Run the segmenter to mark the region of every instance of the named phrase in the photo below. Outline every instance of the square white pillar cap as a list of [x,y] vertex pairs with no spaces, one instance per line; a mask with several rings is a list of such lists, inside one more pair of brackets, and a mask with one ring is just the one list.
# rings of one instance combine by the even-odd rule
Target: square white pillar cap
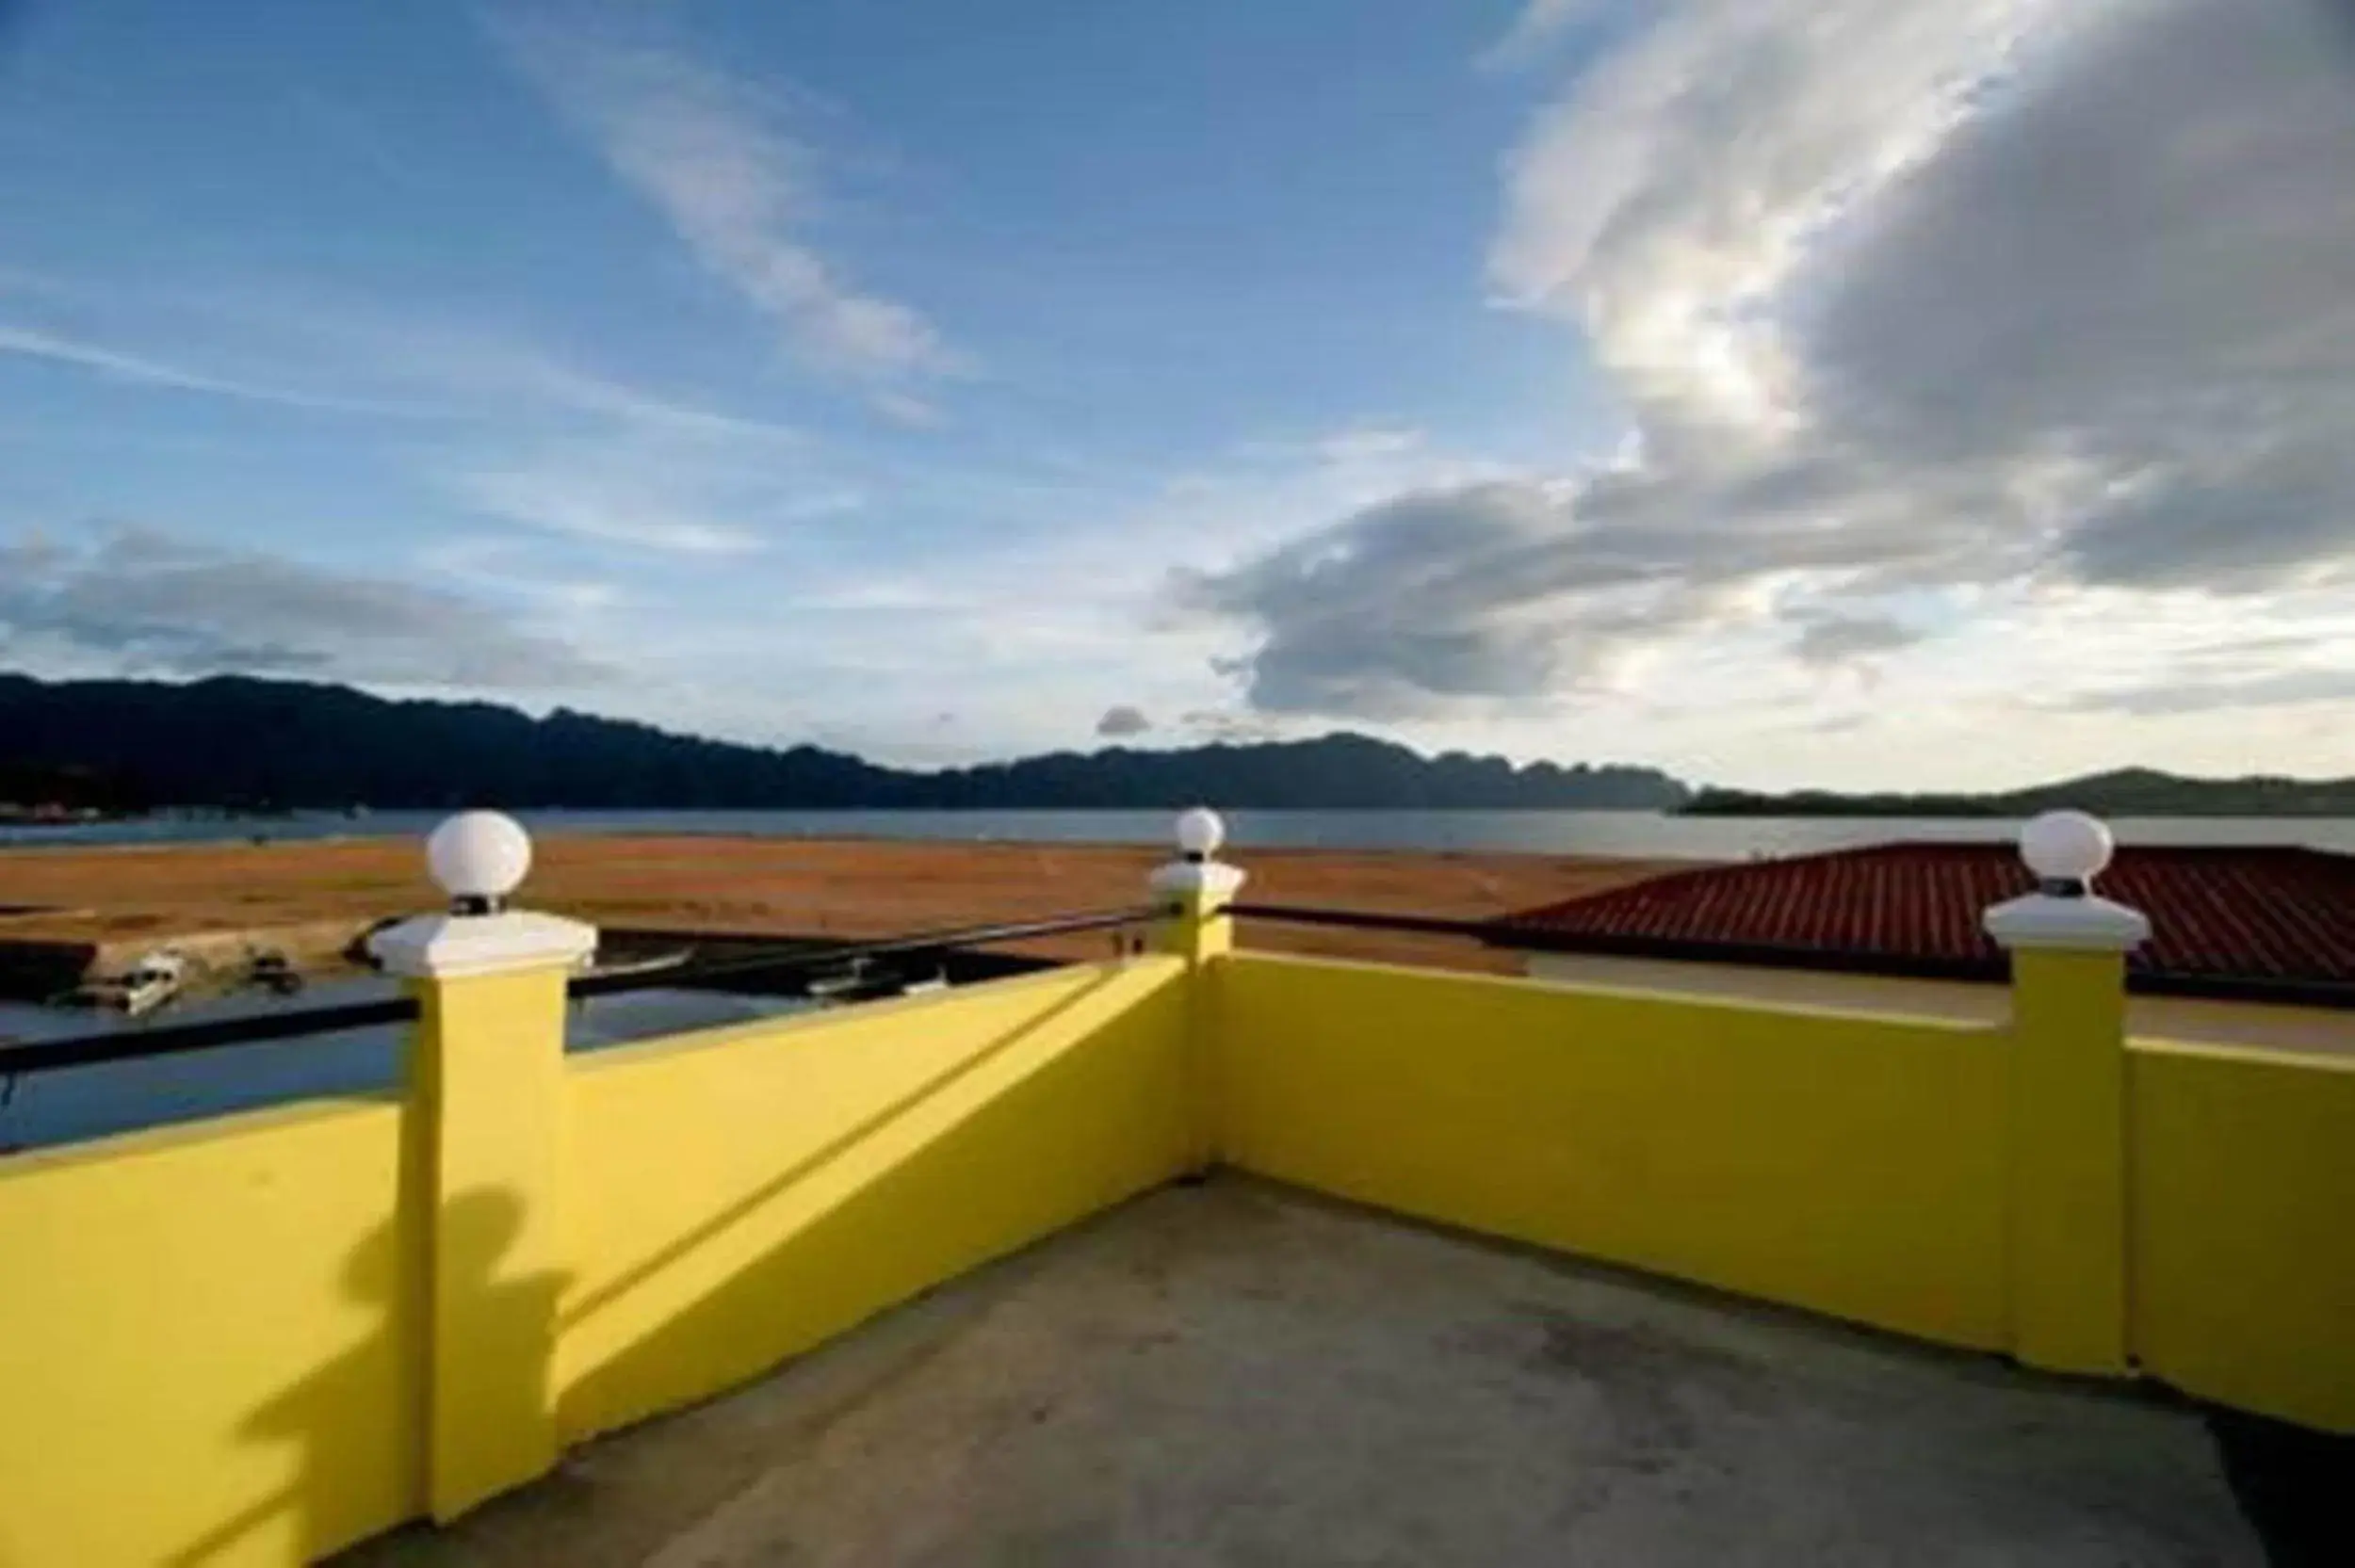
[[1154,894],[1193,897],[1228,898],[1242,887],[1246,874],[1240,868],[1221,862],[1181,860],[1163,864],[1150,874],[1147,886]]
[[1988,934],[2006,949],[2069,949],[2123,953],[2144,943],[2151,934],[2151,922],[2141,912],[2093,895],[2065,897],[2036,892],[1987,909],[1982,921]]
[[1246,879],[1241,869],[1219,862],[1214,857],[1226,837],[1223,817],[1206,806],[1194,806],[1178,815],[1173,825],[1173,835],[1181,858],[1160,866],[1148,877],[1148,889],[1158,895],[1183,897],[1199,900],[1230,898]]
[[571,970],[584,964],[595,952],[598,933],[593,926],[544,913],[509,911],[492,914],[440,913],[417,916],[379,931],[368,940],[368,949],[387,972],[407,978],[472,977],[549,968]]
[[474,810],[445,819],[428,838],[427,860],[430,876],[456,903],[453,913],[418,916],[374,933],[367,948],[387,972],[408,978],[449,978],[580,966],[593,954],[598,937],[594,927],[554,915],[499,908],[526,878],[534,856],[530,838],[521,825],[500,812]]

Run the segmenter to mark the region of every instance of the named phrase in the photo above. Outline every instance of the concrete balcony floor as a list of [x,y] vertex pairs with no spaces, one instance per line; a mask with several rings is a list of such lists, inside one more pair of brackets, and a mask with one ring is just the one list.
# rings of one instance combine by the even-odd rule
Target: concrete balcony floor
[[552,1477],[438,1532],[414,1527],[349,1553],[349,1565],[790,1565],[1411,1564],[2262,1564],[2198,1415],[2152,1398],[2024,1375],[2003,1366],[1430,1229],[1236,1177],[1154,1193],[908,1305],[743,1391],[586,1447]]

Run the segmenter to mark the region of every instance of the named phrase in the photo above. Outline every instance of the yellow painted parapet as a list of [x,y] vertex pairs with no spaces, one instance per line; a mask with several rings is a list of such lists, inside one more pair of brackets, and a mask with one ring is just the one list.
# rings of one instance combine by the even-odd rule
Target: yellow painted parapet
[[1226,1161],[1258,1172],[1391,1209],[1952,1343],[1993,1350],[2005,1345],[2005,1052],[1995,1030],[1946,1022],[1841,1014],[1371,964],[1242,954],[1214,965]]
[[1159,956],[1071,968],[924,997],[724,1029],[598,1053],[574,1065],[565,1086],[570,1145],[565,1186],[574,1268],[560,1307],[560,1412],[567,1439],[611,1428],[746,1381],[897,1301],[1181,1172],[1188,1155],[1184,965]]
[[311,1561],[423,1510],[425,1317],[419,1257],[427,1220],[404,1177],[403,1108],[396,1099],[374,1098],[257,1111],[0,1159],[0,1563],[11,1568],[260,1568]]
[[2136,1042],[2128,1054],[2129,1214],[2132,1347],[2145,1371],[2199,1397],[2331,1431],[2355,1433],[2355,1059],[2273,1055],[2257,1051]]

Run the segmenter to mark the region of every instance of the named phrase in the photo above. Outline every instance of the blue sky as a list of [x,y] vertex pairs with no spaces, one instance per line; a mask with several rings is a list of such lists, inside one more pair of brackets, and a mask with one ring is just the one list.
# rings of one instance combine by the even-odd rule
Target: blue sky
[[[2152,256],[2103,297],[2089,236],[2036,170],[2149,142],[2123,82],[2217,54],[2213,4],[1923,5],[1287,0],[1287,4],[296,4],[31,0],[0,29],[0,662],[54,675],[246,671],[607,711],[755,740],[816,740],[915,763],[1092,744],[1107,712],[1138,709],[1142,745],[1352,727],[1522,756],[1631,757],[1740,782],[1982,783],[2117,761],[2355,770],[2355,731],[2313,722],[2352,694],[2338,433],[2355,349],[2315,326],[2346,319],[2344,58],[2316,62],[2309,7],[2279,0],[2234,68],[2200,74],[2179,135],[2097,189]],[[2217,254],[2185,190],[2207,121],[2242,129],[2271,173],[2247,254]],[[2292,419],[2250,413],[2288,385],[2331,389]],[[2214,411],[2152,393],[2185,382],[2243,413],[2220,437]],[[1990,251],[1957,278],[1957,233]]]

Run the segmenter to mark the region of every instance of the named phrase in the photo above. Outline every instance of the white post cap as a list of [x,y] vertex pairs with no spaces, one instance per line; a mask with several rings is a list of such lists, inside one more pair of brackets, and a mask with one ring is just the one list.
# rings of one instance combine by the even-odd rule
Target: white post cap
[[2055,810],[2040,814],[2022,826],[2019,845],[2022,859],[2041,881],[2087,884],[2111,863],[2115,840],[2105,824],[2088,814],[2073,810]]
[[2021,857],[2039,881],[2039,890],[1989,909],[1982,919],[1985,930],[2006,949],[2038,948],[2125,952],[2142,944],[2151,934],[2151,923],[2141,912],[2091,894],[2090,881],[2111,862],[2113,835],[2102,821],[2083,812],[2063,810],[2044,813],[2024,825],[2020,837]]
[[430,874],[452,899],[452,912],[415,917],[374,933],[367,948],[387,972],[405,978],[453,978],[549,967],[577,968],[593,954],[598,937],[594,926],[548,914],[498,908],[521,883],[532,861],[528,833],[511,817],[497,812],[469,811],[446,819],[428,838],[427,856]]
[[[532,844],[527,832],[512,817],[496,811],[471,810],[447,817],[433,830],[427,841],[428,868],[432,880],[457,902],[494,904],[512,894],[528,875],[532,860]],[[472,913],[490,913],[484,908]]]
[[1180,814],[1174,823],[1174,837],[1181,855],[1190,860],[1207,860],[1214,856],[1226,840],[1226,827],[1222,817],[1215,812],[1205,806],[1194,806]]
[[1179,814],[1172,828],[1180,858],[1154,870],[1147,884],[1155,894],[1230,898],[1246,879],[1242,870],[1213,859],[1226,838],[1226,824],[1216,812],[1198,805]]

